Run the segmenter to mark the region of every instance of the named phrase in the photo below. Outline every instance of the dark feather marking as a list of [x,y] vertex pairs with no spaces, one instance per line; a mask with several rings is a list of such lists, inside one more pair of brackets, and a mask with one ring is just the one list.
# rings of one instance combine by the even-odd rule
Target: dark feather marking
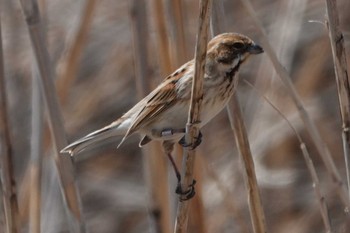
[[165,78],[165,80],[168,80],[179,75],[180,74],[186,71],[187,69],[187,67],[182,68],[181,70],[177,70],[173,73]]
[[226,77],[229,81],[229,82],[226,87],[226,89],[228,89],[233,81],[233,79],[235,75],[238,71],[240,67],[240,65],[244,62],[240,60],[236,66],[230,71],[226,73]]

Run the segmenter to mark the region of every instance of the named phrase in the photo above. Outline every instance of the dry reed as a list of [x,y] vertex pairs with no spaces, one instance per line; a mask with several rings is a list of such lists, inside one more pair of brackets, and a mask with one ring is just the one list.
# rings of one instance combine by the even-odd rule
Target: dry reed
[[334,66],[335,73],[338,92],[338,96],[340,108],[341,117],[342,121],[342,138],[344,154],[346,168],[349,197],[350,199],[350,170],[349,166],[350,134],[350,86],[348,73],[347,69],[347,65],[346,52],[344,42],[344,37],[342,31],[340,30],[339,17],[336,0],[326,0],[327,10],[329,35],[331,44]]
[[96,0],[88,0],[86,3],[85,8],[82,14],[81,21],[75,36],[72,40],[71,44],[68,46],[67,51],[65,55],[61,57],[61,64],[57,65],[60,67],[58,77],[57,87],[61,102],[61,103],[65,103],[67,97],[70,89],[78,71],[81,57],[88,39],[88,34],[90,30],[93,19],[94,12],[96,8]]
[[10,135],[10,128],[8,116],[7,95],[5,77],[4,63],[3,50],[1,19],[1,11],[0,14],[0,141],[1,145],[0,162],[0,177],[2,185],[3,195],[3,202],[5,214],[6,222],[6,233],[15,233],[20,231],[19,227],[20,227],[18,208],[17,194],[16,189],[17,189],[14,171],[13,154],[13,142]]
[[29,33],[40,76],[42,90],[47,109],[48,109],[48,119],[54,146],[54,159],[58,170],[61,188],[72,233],[73,232],[85,232],[84,222],[82,218],[80,196],[75,182],[73,162],[69,156],[63,156],[58,152],[67,145],[63,124],[53,80],[53,76],[54,76],[50,62],[45,40],[43,36],[43,29],[37,2],[33,0],[30,1],[21,1],[21,4],[28,28]]
[[40,233],[41,219],[41,190],[42,168],[42,160],[43,152],[42,148],[43,132],[43,116],[42,99],[40,90],[39,73],[36,65],[34,62],[33,66],[32,81],[32,108],[31,125],[32,123],[31,132],[31,148],[29,169],[30,179],[30,183],[29,218],[29,233]]
[[[265,217],[261,200],[260,193],[255,172],[254,164],[247,133],[245,127],[243,118],[238,99],[238,98],[235,92],[231,100],[228,105],[227,108],[228,117],[235,137],[237,148],[239,149],[241,161],[243,162],[245,182],[248,196],[248,201],[251,219],[253,227],[253,231],[257,233],[262,233],[267,232],[266,228]],[[216,33],[217,34],[225,31],[224,10],[221,2],[217,2],[213,8],[213,19],[211,25],[213,37]],[[238,84],[238,78],[237,76],[235,87],[237,88]]]
[[[205,64],[208,35],[209,17],[210,17],[212,1],[210,0],[200,0],[200,10],[196,45],[195,56],[195,68],[192,86],[191,99],[188,120],[186,126],[185,143],[190,145],[195,143],[195,141],[199,134],[199,128],[197,122],[200,122],[200,112],[203,88],[203,78],[205,70]],[[183,158],[183,168],[181,186],[183,190],[188,190],[193,181],[194,162],[195,156],[195,150],[185,148]],[[175,233],[183,233],[187,232],[187,228],[189,211],[189,201],[179,201],[175,226]]]
[[[133,40],[136,34],[131,30],[130,3],[125,1],[104,0],[96,1],[89,28],[85,33],[77,58],[72,78],[66,88],[64,111],[67,129],[72,138],[76,138],[115,119],[148,92],[144,86],[149,90],[160,81],[153,77],[163,78],[180,65],[192,57],[198,23],[198,1],[162,1],[161,11],[154,12],[162,15],[155,19],[152,10],[156,1],[133,2],[143,9],[145,22],[151,22],[146,32],[147,37],[139,36],[140,40]],[[242,82],[238,89],[245,125],[249,132],[249,141],[254,158],[255,166],[269,230],[273,232],[293,233],[312,232],[349,232],[348,216],[343,211],[344,202],[338,195],[333,180],[318,153],[292,102],[278,81],[266,53],[251,60],[240,72],[241,78],[255,81],[255,86],[282,110],[303,141],[299,140],[259,96]],[[167,229],[172,228],[175,202],[173,173],[156,176],[149,188],[145,186],[141,160],[150,161],[147,155],[140,157],[136,137],[131,137],[123,148],[116,150],[115,145],[98,147],[94,152],[88,151],[75,159],[76,172],[73,177],[79,180],[88,232],[121,232],[126,233],[161,232],[162,218],[170,210]],[[259,18],[279,59],[287,69],[309,115],[316,123],[321,137],[327,144],[339,174],[345,174],[340,127],[342,122],[337,96],[329,38],[320,24],[308,24],[308,20],[320,21],[325,17],[325,1],[281,1],[255,1],[254,5]],[[29,212],[39,210],[38,202],[28,212],[29,202],[41,199],[41,230],[45,232],[69,231],[53,163],[50,157],[45,157],[42,167],[42,196],[27,194],[39,191],[30,181],[32,173],[31,165],[35,158],[29,158],[29,142],[39,135],[32,130],[29,114],[34,109],[30,100],[33,57],[20,9],[19,1],[6,0],[1,2],[2,25],[6,78],[7,113],[11,132],[14,173],[17,182],[21,228],[27,230],[33,222],[38,230],[40,219]],[[238,157],[231,154],[237,149],[232,144],[232,136],[226,112],[222,112],[203,129],[203,142],[196,154],[196,186],[197,193],[190,205],[188,232],[250,232],[250,227],[245,184],[241,175],[241,164]],[[47,35],[47,48],[56,71],[63,71],[63,64],[74,49],[73,42],[83,28],[88,1],[37,0],[44,15],[42,27]],[[212,15],[212,22],[218,20],[219,32],[232,31],[248,35],[260,44],[263,38],[252,22],[243,5],[233,1],[223,1],[213,5],[213,10],[219,6],[219,12],[227,11],[218,19]],[[349,36],[345,30],[350,21],[349,13],[350,3],[346,0],[338,0],[336,14],[341,20],[339,28],[343,29],[342,41],[347,49]],[[161,43],[167,43],[169,58],[169,71],[161,68],[162,56]],[[168,187],[160,196],[149,198],[146,190],[160,188],[160,183],[170,187],[170,198]],[[45,133],[42,143],[49,155],[53,138]],[[148,60],[146,71],[137,71],[139,59]],[[0,214],[0,232],[5,231],[8,225]],[[167,210],[152,203],[155,198],[171,208]],[[143,149],[148,153],[154,145],[150,144]],[[145,80],[137,79],[135,88],[135,77],[148,76]],[[165,159],[161,153],[152,160]],[[343,131],[343,146],[348,145]],[[310,150],[303,152],[306,163],[301,155],[306,146]],[[136,47],[138,42],[142,46],[142,50]],[[0,147],[1,151],[5,148],[2,141]],[[164,31],[163,36],[159,36],[160,29]],[[150,221],[150,211],[154,218]],[[152,178],[146,174],[146,179]]]
[[[168,188],[167,182],[165,180],[167,176],[167,171],[162,153],[159,148],[154,146],[150,148],[142,148],[143,158],[143,162],[149,195],[149,202],[150,214],[152,219],[151,224],[154,224],[154,232],[159,232],[167,233],[171,232],[169,201]],[[132,22],[134,51],[136,87],[139,99],[143,98],[146,94],[150,92],[151,87],[150,82],[150,66],[148,58],[149,29],[148,22],[146,15],[145,1],[134,0],[131,5],[131,18]]]

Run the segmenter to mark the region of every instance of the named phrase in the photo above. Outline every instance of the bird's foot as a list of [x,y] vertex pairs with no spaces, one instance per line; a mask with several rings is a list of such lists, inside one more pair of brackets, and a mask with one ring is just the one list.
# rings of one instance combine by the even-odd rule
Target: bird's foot
[[181,182],[178,182],[177,187],[175,192],[180,195],[179,198],[180,201],[186,201],[194,197],[195,195],[195,188],[196,180],[194,180],[193,179],[192,184],[189,185],[189,189],[185,191],[182,189]]
[[202,140],[202,136],[203,136],[200,130],[198,136],[199,137],[195,137],[195,141],[193,143],[189,143],[189,144],[185,142],[185,136],[180,139],[179,144],[183,147],[189,148],[190,150],[194,150],[196,148],[201,144]]

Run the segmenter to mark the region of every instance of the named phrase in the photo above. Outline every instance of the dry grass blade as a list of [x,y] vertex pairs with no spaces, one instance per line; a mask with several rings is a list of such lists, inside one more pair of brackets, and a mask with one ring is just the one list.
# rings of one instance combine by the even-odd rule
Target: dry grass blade
[[1,145],[0,147],[1,151],[0,156],[0,176],[2,184],[3,192],[3,200],[5,213],[6,223],[7,227],[6,232],[11,233],[15,233],[19,231],[19,221],[18,206],[16,190],[16,185],[13,168],[12,153],[12,141],[11,143],[9,124],[7,117],[7,99],[6,92],[5,75],[4,68],[3,51],[2,44],[1,13],[0,15],[0,141]]
[[61,156],[59,151],[67,145],[61,114],[53,81],[53,73],[48,53],[43,36],[43,32],[37,2],[34,0],[29,1],[21,1],[22,10],[25,16],[35,56],[38,66],[41,79],[41,86],[48,111],[49,123],[53,140],[54,148],[54,157],[59,175],[60,184],[63,197],[65,203],[69,221],[72,232],[85,232],[84,224],[82,219],[80,198],[76,184],[75,185],[74,169],[72,161],[69,156]]
[[268,39],[261,25],[251,4],[249,0],[241,0],[241,2],[244,6],[253,20],[254,25],[261,36],[262,44],[266,53],[269,57],[278,75],[284,84],[287,89],[288,94],[289,94],[296,106],[300,116],[303,121],[306,128],[311,138],[327,169],[336,188],[336,190],[340,198],[346,207],[350,207],[350,203],[347,192],[333,159],[328,148],[321,138],[319,131],[314,123],[306,111],[300,97],[297,93],[291,80],[288,73],[282,65],[278,60],[276,55],[270,44]]
[[339,14],[337,9],[336,0],[326,0],[327,7],[328,23],[329,35],[331,43],[332,52],[338,92],[338,96],[340,105],[340,109],[342,120],[342,134],[344,153],[346,165],[347,179],[348,191],[350,187],[349,161],[350,131],[349,132],[350,122],[350,87],[348,74],[347,70],[347,66],[346,53],[344,43],[344,37],[340,29],[339,20]]
[[[156,233],[160,232],[165,233],[171,232],[169,200],[168,189],[168,183],[166,182],[167,172],[163,157],[158,145],[153,145],[150,147],[146,147],[142,148],[144,169],[144,171],[149,192],[150,202],[149,207],[153,225]],[[146,16],[145,1],[143,0],[134,0],[131,4],[131,17],[133,33],[133,39],[136,85],[138,97],[140,100],[151,90],[149,81],[150,73],[150,66],[148,58],[149,39],[148,20]]]
[[265,217],[261,200],[254,167],[254,164],[250,148],[246,130],[245,128],[241,110],[239,104],[236,94],[234,94],[228,107],[227,106],[231,126],[234,132],[235,137],[237,146],[239,149],[244,168],[243,170],[245,171],[244,175],[247,191],[248,189],[248,201],[253,228],[254,232],[258,233],[262,233],[267,232],[266,228]]
[[[212,0],[200,0],[200,12],[196,46],[195,55],[195,68],[194,77],[192,85],[191,100],[190,107],[186,129],[185,142],[188,144],[193,144],[196,138],[199,134],[198,122],[200,121],[200,115],[201,102],[203,94],[203,78],[205,70],[205,64],[208,34],[209,17],[211,12],[211,8]],[[194,160],[195,150],[191,150],[185,149],[183,159],[183,177],[181,185],[183,190],[188,190],[189,186],[193,181]],[[179,202],[175,227],[175,233],[182,233],[187,232],[187,228],[189,208],[189,204],[188,200],[183,202]]]

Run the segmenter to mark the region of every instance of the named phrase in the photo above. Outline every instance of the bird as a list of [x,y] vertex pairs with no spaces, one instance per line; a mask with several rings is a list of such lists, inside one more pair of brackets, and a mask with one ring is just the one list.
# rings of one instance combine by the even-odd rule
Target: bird
[[[171,152],[175,143],[181,141],[185,134],[185,129],[188,117],[193,79],[194,78],[195,60],[190,60],[164,79],[154,90],[141,100],[137,104],[115,121],[104,127],[86,135],[70,144],[61,150],[61,153],[68,153],[72,156],[77,154],[89,147],[94,145],[108,138],[118,136],[122,137],[118,147],[131,135],[136,133],[142,136],[139,145],[141,147],[154,140],[163,142],[164,151],[168,156],[174,168],[177,177],[180,183],[181,177],[171,157]],[[205,72],[203,80],[203,94],[201,106],[199,128],[201,128],[205,125],[225,107],[236,89],[237,83],[237,75],[243,63],[245,63],[251,55],[256,55],[264,52],[263,48],[257,44],[247,36],[237,33],[230,32],[217,35],[208,42],[205,64]],[[200,144],[200,136],[197,143]],[[193,148],[198,145],[191,145]]]

